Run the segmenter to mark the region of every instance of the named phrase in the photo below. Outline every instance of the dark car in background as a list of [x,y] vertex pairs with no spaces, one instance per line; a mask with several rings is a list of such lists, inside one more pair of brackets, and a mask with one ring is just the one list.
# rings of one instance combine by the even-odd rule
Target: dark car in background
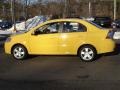
[[0,29],[3,30],[8,29],[12,27],[12,23],[7,21],[2,21],[4,22],[0,22]]
[[109,17],[104,17],[95,16],[86,18],[85,19],[94,23],[104,28],[110,28],[111,27],[112,19]]
[[113,21],[112,26],[114,26],[114,25],[118,28],[120,28],[120,19],[116,19],[118,20]]
[[102,26],[100,27],[109,28],[111,27],[112,19],[109,17],[93,17],[93,21],[92,22],[96,24]]

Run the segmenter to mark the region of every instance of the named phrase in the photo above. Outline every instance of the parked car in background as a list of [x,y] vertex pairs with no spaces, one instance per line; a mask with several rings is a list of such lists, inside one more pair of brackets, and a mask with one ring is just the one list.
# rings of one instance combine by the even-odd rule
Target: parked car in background
[[0,19],[0,23],[1,22],[4,20]]
[[56,19],[54,20],[50,20],[43,23],[39,25],[27,32],[22,34],[14,35],[8,38],[5,43],[5,52],[8,54],[12,54],[14,58],[19,60],[24,59],[25,59],[28,54],[36,55],[40,54],[45,55],[78,55],[82,61],[86,61],[86,62],[95,60],[97,54],[100,54],[114,51],[115,43],[111,38],[112,31],[107,30],[109,29],[104,30],[104,29],[85,20],[79,19]]
[[118,20],[113,21],[112,26],[114,26],[115,24],[116,28],[120,28],[120,19],[116,19]]
[[4,22],[0,22],[0,29],[3,30],[8,29],[12,27],[12,23],[11,22],[3,21]]
[[91,21],[96,24],[104,28],[110,28],[111,27],[112,19],[109,17],[90,17],[92,18],[87,18],[88,21]]

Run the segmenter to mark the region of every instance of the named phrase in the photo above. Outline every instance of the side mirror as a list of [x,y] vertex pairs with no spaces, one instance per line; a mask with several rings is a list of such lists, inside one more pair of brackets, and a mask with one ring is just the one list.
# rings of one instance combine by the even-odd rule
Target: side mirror
[[30,34],[32,35],[38,35],[38,31],[36,29],[35,31]]
[[31,35],[35,35],[35,31],[31,33]]

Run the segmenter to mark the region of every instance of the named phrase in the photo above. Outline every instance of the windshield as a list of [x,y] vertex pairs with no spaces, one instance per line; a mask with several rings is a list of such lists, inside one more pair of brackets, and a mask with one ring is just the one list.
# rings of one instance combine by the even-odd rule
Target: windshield
[[91,21],[86,21],[89,23],[97,27],[98,28],[102,29],[104,28],[96,24]]

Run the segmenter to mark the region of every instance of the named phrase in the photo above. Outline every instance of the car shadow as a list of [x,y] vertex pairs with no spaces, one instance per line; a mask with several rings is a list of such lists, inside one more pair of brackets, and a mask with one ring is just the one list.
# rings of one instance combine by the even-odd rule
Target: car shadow
[[35,58],[41,56],[39,55],[30,55],[26,58],[29,59]]
[[77,55],[30,55],[25,59],[27,60],[38,57],[77,57]]

